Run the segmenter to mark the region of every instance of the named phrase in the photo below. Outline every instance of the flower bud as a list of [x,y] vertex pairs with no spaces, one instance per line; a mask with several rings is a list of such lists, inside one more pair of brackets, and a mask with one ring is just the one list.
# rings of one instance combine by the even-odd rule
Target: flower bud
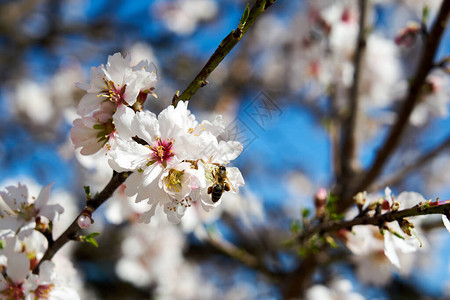
[[328,196],[328,194],[325,188],[319,188],[319,189],[314,196],[314,202],[316,210],[316,217],[321,218],[323,217],[325,213],[325,209],[326,203]]
[[93,222],[93,221],[90,217],[90,216],[86,214],[82,214],[78,219],[77,222],[79,227],[83,229],[88,229]]
[[401,204],[397,201],[394,201],[391,208],[393,212],[394,211],[397,211],[399,209],[400,205]]
[[421,29],[420,25],[416,22],[409,22],[406,27],[401,30],[396,36],[395,39],[395,43],[400,46],[401,45],[407,47],[409,47],[413,45],[417,38],[418,34],[419,34]]
[[366,197],[367,193],[365,190],[364,192],[360,192],[356,194],[353,198],[357,206],[361,209],[364,205],[366,201]]
[[316,206],[320,205],[324,205],[326,202],[328,195],[327,190],[324,188],[319,188],[319,189],[316,193],[314,197],[315,203]]

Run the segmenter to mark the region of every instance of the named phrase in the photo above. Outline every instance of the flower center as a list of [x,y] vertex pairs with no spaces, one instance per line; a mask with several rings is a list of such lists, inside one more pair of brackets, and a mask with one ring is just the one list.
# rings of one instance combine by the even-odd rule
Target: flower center
[[174,156],[174,154],[172,150],[173,144],[173,140],[170,139],[162,140],[158,137],[157,140],[154,144],[153,146],[149,146],[149,147],[152,151],[151,156],[151,160],[150,158],[151,163],[158,162],[164,166],[165,167],[166,166],[168,161]]
[[174,189],[178,193],[181,187],[181,176],[183,175],[184,171],[179,171],[175,169],[170,169],[169,172],[168,176],[165,179],[166,187],[169,189]]
[[48,284],[46,285],[39,285],[34,291],[34,293],[37,299],[49,299],[50,293],[54,287],[54,284]]
[[0,295],[2,295],[6,296],[6,299],[18,300],[26,298],[25,297],[24,291],[22,284],[23,283],[20,283],[16,284],[12,282],[8,282],[8,287],[4,290],[0,292]]
[[108,81],[104,78],[105,85],[104,90],[101,91],[97,97],[105,97],[107,101],[110,101],[114,103],[120,104],[124,104],[128,105],[124,98],[124,93],[127,85],[123,85],[119,90],[120,85],[119,84],[117,88],[113,81]]
[[101,142],[104,144],[108,141],[109,137],[115,132],[115,126],[113,123],[113,118],[109,119],[104,123],[101,123],[101,122],[94,125],[93,128],[98,131],[97,136],[98,139],[97,142]]

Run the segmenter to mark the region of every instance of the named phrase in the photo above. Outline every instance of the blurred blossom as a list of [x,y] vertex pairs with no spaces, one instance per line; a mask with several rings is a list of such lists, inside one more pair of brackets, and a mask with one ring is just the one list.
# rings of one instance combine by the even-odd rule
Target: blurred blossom
[[437,157],[437,158],[431,162],[424,172],[427,176],[425,178],[427,185],[427,193],[440,193],[445,190],[448,186],[448,182],[450,182],[450,156],[448,155]]
[[[52,189],[49,197],[48,204],[53,205],[61,206],[64,208],[64,212],[52,221],[53,235],[54,238],[57,238],[62,232],[66,230],[68,226],[72,223],[74,219],[79,213],[78,208],[77,202],[74,196],[64,190],[58,189]],[[38,195],[42,188],[36,181],[28,177],[20,177],[16,178],[10,178],[0,183],[0,187],[4,187],[16,184],[19,182],[23,184],[27,187],[29,195]],[[63,248],[66,249],[72,248],[70,246]]]
[[131,56],[131,60],[130,64],[132,65],[136,65],[140,62],[146,60],[150,62],[156,67],[156,74],[158,77],[158,70],[157,66],[159,66],[159,64],[156,56],[155,55],[153,48],[149,44],[142,42],[137,42],[128,47],[127,51],[130,55]]
[[49,79],[41,82],[39,82],[29,78],[25,78],[17,81],[7,97],[8,104],[11,114],[15,115],[17,119],[27,122],[31,122],[31,126],[35,125],[48,127],[56,129],[62,120],[61,116],[64,115],[66,110],[72,108],[79,97],[81,95],[73,83],[83,79],[82,71],[78,63],[73,60],[69,64],[62,67]]
[[[16,188],[13,184],[6,188],[8,192],[2,192],[2,199],[0,203],[2,210],[14,210],[15,214],[8,214],[8,218],[2,218],[2,227],[10,223],[7,219],[15,218],[17,213],[21,215],[17,220],[20,228],[16,230],[16,237],[8,233],[1,236],[0,262],[1,268],[7,271],[0,275],[0,298],[15,299],[21,299],[27,297],[31,299],[45,298],[54,299],[79,299],[78,292],[82,292],[82,285],[80,280],[69,279],[71,275],[76,277],[76,272],[72,265],[64,256],[68,248],[61,252],[54,258],[52,262],[48,261],[41,263],[39,275],[35,275],[31,273],[44,254],[48,246],[48,242],[45,236],[34,228],[50,229],[55,239],[65,229],[68,222],[61,229],[61,218],[55,218],[55,212],[62,213],[61,203],[68,214],[70,224],[73,220],[73,214],[71,217],[71,203],[65,200],[71,197],[61,191],[49,194],[51,185],[42,188],[32,180],[28,178],[20,178],[26,185],[19,184]],[[9,179],[1,184],[6,185],[17,180]],[[66,261],[62,269],[58,266],[62,260]],[[28,219],[27,223],[20,222],[20,218]],[[37,198],[30,196],[39,193]],[[12,208],[18,205],[21,208]],[[14,201],[9,201],[12,196]],[[53,221],[50,226],[49,221]],[[0,232],[5,233],[5,229]]]
[[367,299],[362,295],[353,291],[353,287],[351,281],[344,279],[339,278],[335,278],[327,285],[314,285],[308,289],[305,293],[305,299],[308,300],[362,300]]
[[284,205],[284,210],[287,215],[295,219],[300,217],[301,208],[308,207],[314,207],[312,202],[315,188],[313,184],[310,180],[304,173],[298,172],[291,172],[286,175],[286,186],[289,197],[289,199],[283,203]]
[[393,41],[374,34],[369,36],[367,43],[367,47],[365,59],[362,68],[363,72],[361,82],[362,99],[365,107],[370,109],[372,107],[387,107],[399,96],[396,87],[401,78],[402,73],[400,63],[398,59],[398,54],[397,47]]
[[176,283],[171,277],[183,260],[182,256],[183,246],[185,242],[184,237],[179,228],[167,222],[161,214],[156,214],[151,224],[136,224],[128,228],[125,234],[125,238],[122,243],[122,256],[118,261],[116,267],[117,275],[122,279],[131,283],[136,286],[141,287],[149,286],[152,284],[157,284],[166,279]]
[[210,0],[172,0],[167,2],[157,3],[155,8],[153,5],[151,8],[151,15],[155,15],[154,11],[158,12],[157,16],[161,18],[169,30],[170,30],[177,34],[184,35],[192,33],[200,23],[214,18],[217,13],[218,9],[216,1]]
[[246,189],[245,189],[239,193],[227,193],[222,196],[222,204],[213,210],[207,212],[200,207],[196,202],[191,209],[187,211],[181,223],[183,230],[189,233],[193,232],[201,241],[209,238],[205,225],[209,225],[219,220],[224,213],[227,213],[241,222],[248,229],[252,229],[252,228],[262,224],[266,218],[262,201],[254,194]]
[[137,222],[142,214],[150,209],[149,205],[145,202],[135,203],[136,196],[129,197],[125,193],[126,184],[122,184],[114,193],[111,198],[107,201],[106,205],[105,216],[110,223],[115,224],[120,224],[126,221],[133,222],[131,223]]
[[157,299],[194,299],[205,300],[218,298],[219,292],[215,286],[206,278],[201,275],[201,269],[195,264],[185,261],[177,266],[177,267],[170,270],[167,276],[161,276],[159,280],[160,282],[156,290]]
[[23,115],[32,122],[38,125],[44,125],[50,121],[51,121],[54,113],[54,108],[51,101],[51,97],[49,89],[45,84],[41,84],[27,79],[23,79],[17,83],[15,92],[10,107],[17,116]]
[[58,204],[48,204],[50,191],[52,184],[43,187],[38,196],[29,196],[27,187],[19,183],[16,186],[10,185],[0,192],[1,199],[0,206],[0,218],[2,219],[2,223],[0,227],[0,237],[11,237],[16,235],[22,239],[32,233],[35,227],[44,222],[48,227],[48,222],[53,221],[56,217],[64,212],[64,208]]
[[2,249],[0,249],[0,265],[3,271],[0,275],[0,295],[2,299],[63,299],[80,299],[78,294],[71,284],[70,280],[64,277],[64,273],[55,273],[55,263],[50,261],[44,261],[40,266],[38,275],[32,273],[31,271],[36,265],[37,260],[36,256],[32,253],[33,249],[28,245],[21,244],[16,238],[9,238],[3,241]]
[[449,76],[442,71],[437,71],[432,73],[428,76],[424,87],[424,91],[419,103],[415,108],[410,117],[410,122],[416,126],[423,126],[433,117],[437,117],[444,118],[448,116],[448,109],[450,101],[449,92]]

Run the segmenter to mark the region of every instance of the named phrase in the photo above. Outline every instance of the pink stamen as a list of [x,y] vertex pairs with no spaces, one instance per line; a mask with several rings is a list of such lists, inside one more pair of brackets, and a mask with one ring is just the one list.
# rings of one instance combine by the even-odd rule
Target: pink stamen
[[153,152],[151,155],[152,159],[150,159],[154,162],[157,162],[164,165],[165,164],[174,156],[174,154],[172,150],[173,145],[173,141],[169,139],[165,140],[157,139],[157,140],[152,147],[151,145],[150,148]]

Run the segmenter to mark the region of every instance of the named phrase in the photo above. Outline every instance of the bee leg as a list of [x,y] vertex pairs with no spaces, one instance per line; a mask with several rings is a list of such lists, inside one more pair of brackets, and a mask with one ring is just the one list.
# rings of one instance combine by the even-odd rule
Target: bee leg
[[211,194],[212,192],[212,186],[209,186],[207,192],[207,194]]
[[230,189],[230,184],[227,182],[225,182],[224,187],[225,192],[226,191],[230,191],[231,187]]

